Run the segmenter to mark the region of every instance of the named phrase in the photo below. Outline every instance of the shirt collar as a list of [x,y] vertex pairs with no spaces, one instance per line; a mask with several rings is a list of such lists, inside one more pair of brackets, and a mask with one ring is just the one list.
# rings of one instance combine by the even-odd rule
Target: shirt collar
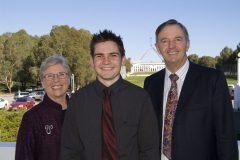
[[[58,110],[62,110],[62,106],[54,101],[48,97],[47,92],[44,96],[42,103],[47,105],[44,105],[44,106],[53,108]],[[66,95],[67,103],[69,102],[69,98],[68,95]]]
[[[180,78],[178,79],[184,79],[189,68],[189,60],[187,59],[183,66],[177,70],[175,74]],[[171,71],[166,68],[166,77],[168,77],[172,74],[173,74]]]
[[[120,77],[115,83],[114,83],[110,86],[107,88],[110,88],[111,94],[112,95],[116,94],[119,90],[122,84],[123,84],[123,80],[121,76]],[[97,78],[96,80],[95,87],[97,94],[101,96],[103,95],[103,91],[106,87],[106,86],[101,83]]]

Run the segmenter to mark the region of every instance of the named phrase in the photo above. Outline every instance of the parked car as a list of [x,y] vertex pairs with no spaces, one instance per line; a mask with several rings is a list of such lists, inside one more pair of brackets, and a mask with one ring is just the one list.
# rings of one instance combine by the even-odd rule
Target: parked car
[[6,100],[0,97],[0,108],[3,109],[3,108],[6,109],[8,108],[8,100]]
[[231,99],[232,100],[234,100],[234,85],[229,84],[228,86]]
[[35,100],[40,100],[41,101],[42,100],[45,93],[45,91],[35,91],[31,93],[30,92],[29,97],[30,97],[34,99]]
[[21,97],[16,99],[16,100],[11,103],[11,108],[9,109],[13,109],[24,108],[29,109],[35,105],[35,100],[32,98],[28,96],[24,96],[26,97]]
[[25,92],[19,91],[15,93],[14,96],[15,101],[18,97],[19,98],[24,97],[29,95],[29,92]]

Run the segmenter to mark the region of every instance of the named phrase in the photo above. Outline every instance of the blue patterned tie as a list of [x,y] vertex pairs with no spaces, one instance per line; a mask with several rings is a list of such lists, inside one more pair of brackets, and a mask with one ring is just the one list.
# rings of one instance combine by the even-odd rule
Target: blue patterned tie
[[163,141],[163,154],[170,160],[171,158],[171,154],[172,136],[172,130],[175,114],[178,101],[177,86],[176,80],[177,81],[179,77],[175,74],[171,74],[169,77],[171,80],[171,86],[168,95],[166,105],[165,115],[164,124]]

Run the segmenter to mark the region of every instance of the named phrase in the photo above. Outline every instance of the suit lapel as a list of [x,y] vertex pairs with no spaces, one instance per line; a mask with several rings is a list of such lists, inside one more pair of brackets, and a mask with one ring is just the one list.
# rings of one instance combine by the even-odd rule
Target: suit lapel
[[160,100],[157,102],[161,103],[158,105],[161,106],[161,113],[162,111],[163,106],[162,108],[163,104],[163,99],[164,95],[163,97],[164,89],[164,84],[165,70],[161,72],[160,72],[159,76],[159,80],[156,86],[156,87],[155,91],[158,92],[154,94],[160,97],[158,99]]
[[179,99],[178,104],[178,110],[180,110],[184,108],[186,102],[190,99],[193,92],[196,87],[197,83],[198,85],[199,76],[197,68],[196,70],[196,65],[191,62],[190,61],[189,69],[186,75],[182,88]]
[[164,91],[164,81],[165,73],[165,69],[161,70],[157,76],[157,80],[155,82],[154,87],[154,91],[153,96],[155,96],[155,103],[157,104],[155,109],[156,113],[158,116],[157,116],[159,124],[159,128],[161,132],[162,128],[162,124],[163,116],[163,101],[164,95],[163,97]]
[[[159,115],[163,116],[162,115],[163,107],[163,99],[164,95],[163,97],[164,89],[164,82],[165,72],[165,68],[163,71],[159,72],[158,79],[159,80],[155,81],[157,83],[153,86],[155,86],[155,90],[154,88],[155,93],[152,95],[158,96],[156,97],[155,98],[158,104],[156,105],[161,107],[157,108],[159,109]],[[161,118],[160,119],[161,121]]]

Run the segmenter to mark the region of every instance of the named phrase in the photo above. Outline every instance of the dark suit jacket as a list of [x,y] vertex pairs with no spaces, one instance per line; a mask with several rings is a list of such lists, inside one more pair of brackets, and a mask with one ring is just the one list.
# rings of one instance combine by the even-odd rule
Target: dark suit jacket
[[[151,101],[150,97],[145,90],[130,83],[124,80],[120,79],[111,86],[111,100],[113,115],[114,126],[116,133],[118,152],[119,157],[118,160],[159,160],[159,137],[157,121]],[[102,139],[101,130],[101,119],[102,109],[103,91],[99,81],[96,81],[82,88],[74,94],[71,98],[64,122],[62,136],[62,141],[61,160],[101,160]]]
[[[233,112],[226,80],[222,72],[217,70],[200,66],[191,62],[180,94],[173,127],[172,144],[172,156],[173,160],[238,160],[238,154],[237,143],[234,129],[233,118]],[[162,116],[164,83],[165,69],[164,69],[146,78],[144,83],[144,87],[150,94],[158,119],[160,132],[162,134]],[[160,146],[161,146],[161,135],[160,133]]]

